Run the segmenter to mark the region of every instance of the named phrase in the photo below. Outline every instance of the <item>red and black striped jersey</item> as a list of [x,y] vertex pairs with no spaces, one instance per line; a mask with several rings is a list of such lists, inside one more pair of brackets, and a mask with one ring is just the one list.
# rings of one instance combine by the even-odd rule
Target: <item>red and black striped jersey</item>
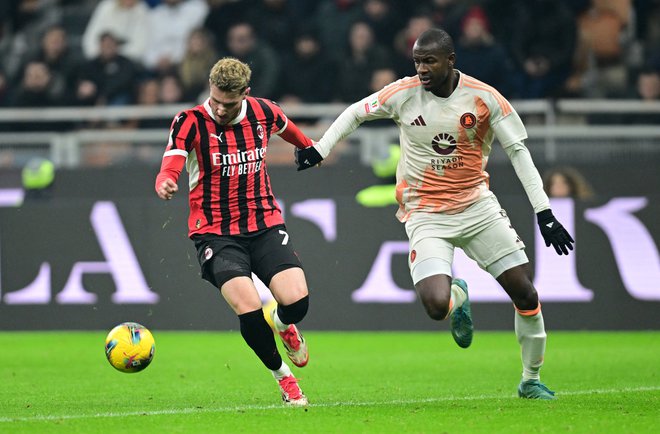
[[184,158],[189,177],[189,236],[205,233],[214,233],[220,235],[233,235],[250,233],[283,223],[282,214],[273,194],[265,160],[268,143],[272,134],[281,134],[288,129],[282,137],[300,148],[310,146],[313,142],[301,133],[293,123],[289,121],[279,106],[270,100],[248,96],[243,102],[241,110],[236,119],[226,125],[221,125],[215,122],[208,100],[202,104],[177,114],[172,123],[169,140],[163,159],[163,164],[157,180],[157,184],[167,177],[177,180]]

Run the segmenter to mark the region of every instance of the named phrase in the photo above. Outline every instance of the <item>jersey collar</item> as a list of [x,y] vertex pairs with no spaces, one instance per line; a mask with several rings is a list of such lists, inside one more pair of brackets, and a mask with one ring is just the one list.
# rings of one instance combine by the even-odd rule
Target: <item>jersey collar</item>
[[[237,117],[228,124],[234,125],[239,123],[245,118],[247,110],[247,100],[243,99],[241,109]],[[203,104],[204,107],[208,115],[216,122],[216,119],[209,102],[211,98],[207,98]]]

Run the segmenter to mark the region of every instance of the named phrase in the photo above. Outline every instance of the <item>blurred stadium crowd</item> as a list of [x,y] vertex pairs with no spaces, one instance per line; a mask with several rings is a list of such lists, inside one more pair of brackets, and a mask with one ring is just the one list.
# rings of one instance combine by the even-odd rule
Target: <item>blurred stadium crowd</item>
[[29,107],[152,104],[201,101],[206,96],[209,69],[220,56],[230,55],[247,62],[253,67],[252,94],[284,102],[354,102],[397,78],[415,73],[410,49],[418,34],[434,25],[445,28],[456,40],[457,68],[496,87],[509,99],[564,98],[624,98],[659,99],[660,92],[660,0],[318,0],[17,0],[0,2],[0,107]]

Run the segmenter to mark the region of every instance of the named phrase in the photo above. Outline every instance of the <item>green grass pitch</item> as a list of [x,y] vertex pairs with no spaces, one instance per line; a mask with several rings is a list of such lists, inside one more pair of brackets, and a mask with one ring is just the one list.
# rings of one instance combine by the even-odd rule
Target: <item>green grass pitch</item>
[[519,348],[513,332],[478,332],[470,349],[458,349],[447,332],[419,333],[307,332],[311,363],[304,369],[294,369],[310,402],[308,409],[283,407],[274,380],[243,342],[239,333],[171,332],[152,330],[156,340],[156,355],[150,367],[137,374],[123,374],[113,369],[104,358],[105,332],[0,332],[0,433],[98,433],[121,432],[164,433],[488,433],[660,433],[660,332],[623,333],[550,332],[542,378],[559,396],[552,402],[521,400],[514,395],[520,374]]

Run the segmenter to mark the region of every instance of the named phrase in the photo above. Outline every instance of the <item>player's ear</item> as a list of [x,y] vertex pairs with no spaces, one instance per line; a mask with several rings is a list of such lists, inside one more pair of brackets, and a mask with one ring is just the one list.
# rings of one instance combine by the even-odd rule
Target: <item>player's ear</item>
[[244,95],[244,97],[247,97],[250,93],[251,88],[249,87],[248,86],[245,90]]
[[453,67],[455,63],[456,59],[456,55],[453,51],[452,53],[448,55],[447,60],[448,58],[448,63],[450,67]]

